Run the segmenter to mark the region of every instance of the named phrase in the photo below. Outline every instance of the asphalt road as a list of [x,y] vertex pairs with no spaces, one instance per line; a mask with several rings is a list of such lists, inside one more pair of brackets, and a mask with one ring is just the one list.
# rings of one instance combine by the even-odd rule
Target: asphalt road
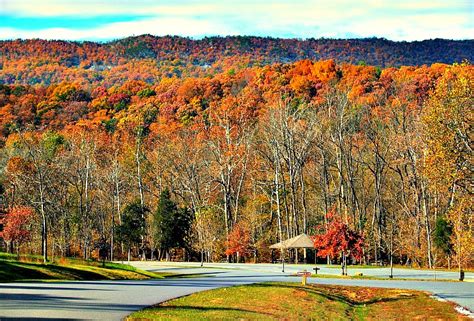
[[[425,269],[393,268],[393,274],[395,278],[404,279],[431,280],[429,281],[446,280],[458,280],[460,274],[454,270],[450,271],[429,270]],[[174,272],[182,271],[179,269],[186,268],[181,272],[188,273],[192,273],[192,268],[200,268],[200,262],[148,262],[133,262],[132,264],[137,267],[142,269],[154,271],[166,271],[168,268]],[[282,274],[282,264],[267,264],[263,263],[257,264],[249,264],[207,263],[203,265],[208,268],[216,268],[251,271],[255,272],[276,273]],[[391,270],[387,267],[378,267],[360,268],[348,266],[348,275],[354,275],[357,273],[361,273],[366,276],[378,277],[383,278],[388,278]],[[299,271],[305,270],[313,272],[314,264],[297,264],[285,264],[285,275],[293,274]],[[319,269],[318,273],[323,274],[341,276],[341,267],[337,265],[330,266],[317,264]],[[467,272],[465,275],[465,281],[474,282],[474,273]]]
[[[299,278],[289,276],[293,271],[302,267],[289,266],[286,270],[291,272],[283,274],[278,267],[262,265],[212,265],[208,267],[202,268],[187,264],[166,264],[154,262],[138,262],[133,264],[146,270],[185,273],[205,273],[202,277],[186,278],[180,278],[146,281],[93,281],[38,283],[0,283],[0,320],[12,318],[49,319],[61,319],[65,320],[82,319],[120,320],[132,312],[153,304],[195,292],[220,287],[257,282],[272,281],[299,281]],[[311,283],[367,286],[412,289],[430,291],[442,298],[453,301],[474,311],[474,283],[419,281],[323,279],[310,279]],[[275,267],[278,271],[270,271]]]

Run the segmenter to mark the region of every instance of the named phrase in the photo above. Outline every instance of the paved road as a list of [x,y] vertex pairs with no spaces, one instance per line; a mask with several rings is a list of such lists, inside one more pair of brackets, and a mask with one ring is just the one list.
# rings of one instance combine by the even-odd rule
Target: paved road
[[[402,268],[393,268],[393,274],[395,278],[406,279],[418,279],[435,281],[440,280],[458,280],[460,274],[455,271],[439,271]],[[282,264],[239,264],[217,263],[206,263],[204,267],[216,268],[251,271],[258,272],[281,273],[282,269]],[[140,268],[156,271],[165,271],[169,268],[175,272],[180,271],[179,268],[196,268],[200,267],[200,263],[196,262],[156,262],[152,263],[148,262],[133,262],[133,265]],[[348,271],[349,276],[358,273],[362,273],[366,276],[370,276],[383,278],[387,278],[390,273],[390,268],[384,267],[356,268],[349,266]],[[293,264],[285,264],[285,274],[289,275],[305,269],[312,272],[315,265]],[[341,272],[340,266],[334,265],[331,266],[318,264],[319,273],[323,274],[339,276]],[[469,272],[465,274],[465,281],[474,282],[474,273]],[[186,273],[192,273],[192,270],[182,270]]]
[[[246,268],[237,265],[235,269],[223,269],[219,266],[212,266],[201,269],[185,263],[180,265],[173,265],[154,262],[138,262],[133,264],[148,270],[161,271],[170,271],[182,273],[206,273],[205,277],[157,280],[149,281],[92,281],[45,283],[0,283],[0,319],[15,318],[48,319],[86,319],[119,320],[132,312],[155,303],[195,292],[219,287],[256,282],[271,281],[299,281],[299,278],[292,277],[279,272],[268,271],[269,267],[250,265]],[[311,279],[311,282],[322,284],[360,285],[365,286],[390,287],[431,291],[439,296],[474,310],[474,283],[380,280]]]

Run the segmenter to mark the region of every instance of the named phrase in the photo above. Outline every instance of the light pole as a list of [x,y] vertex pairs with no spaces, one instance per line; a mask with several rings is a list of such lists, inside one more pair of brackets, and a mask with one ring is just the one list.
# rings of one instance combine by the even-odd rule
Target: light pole
[[285,270],[285,256],[284,249],[282,246],[281,250],[281,254],[282,266],[282,271],[284,274]]

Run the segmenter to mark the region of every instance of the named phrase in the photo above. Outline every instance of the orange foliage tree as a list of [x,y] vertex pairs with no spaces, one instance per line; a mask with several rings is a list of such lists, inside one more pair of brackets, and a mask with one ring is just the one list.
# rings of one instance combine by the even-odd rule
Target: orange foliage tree
[[4,221],[5,226],[1,236],[8,242],[16,243],[17,247],[17,252],[19,255],[20,248],[22,244],[31,240],[31,226],[34,220],[35,213],[33,209],[29,207],[23,206],[14,207],[9,210]]
[[244,256],[249,253],[250,247],[250,234],[248,230],[241,224],[235,224],[231,232],[229,233],[228,238],[226,242],[226,255],[237,255],[236,259],[237,263],[238,263],[241,256]]

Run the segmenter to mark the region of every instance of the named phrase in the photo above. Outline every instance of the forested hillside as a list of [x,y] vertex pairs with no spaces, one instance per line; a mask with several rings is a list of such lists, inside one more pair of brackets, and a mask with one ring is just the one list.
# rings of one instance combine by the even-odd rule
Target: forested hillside
[[6,84],[52,84],[66,80],[113,85],[119,85],[126,80],[133,79],[153,83],[164,77],[207,77],[231,69],[239,70],[244,68],[279,63],[290,63],[305,59],[316,60],[332,59],[339,63],[364,64],[382,67],[418,66],[425,64],[430,65],[434,63],[460,63],[465,60],[474,61],[474,40],[457,41],[437,39],[414,42],[395,42],[379,38],[339,40],[331,39],[309,39],[305,40],[250,37],[213,37],[196,40],[179,37],[155,37],[148,34],[105,43],[31,40],[0,41],[0,82]]
[[[198,259],[200,251],[212,261],[230,257],[264,261],[271,260],[269,245],[305,232],[311,235],[326,233],[336,223],[363,237],[361,254],[352,258],[364,262],[388,262],[391,256],[396,263],[427,266],[455,264],[461,266],[472,265],[473,239],[472,190],[472,141],[474,70],[471,64],[408,66],[384,68],[346,63],[361,60],[377,65],[415,65],[437,61],[451,62],[472,57],[473,41],[429,41],[417,43],[395,43],[384,40],[282,40],[242,37],[205,39],[200,42],[182,38],[142,36],[105,44],[40,41],[42,40],[1,42],[0,103],[0,184],[5,215],[3,236],[9,245],[31,252],[96,257],[99,249],[123,258],[129,248],[132,256],[157,250],[161,258],[185,248],[187,257]],[[329,56],[335,60],[317,60]]]

